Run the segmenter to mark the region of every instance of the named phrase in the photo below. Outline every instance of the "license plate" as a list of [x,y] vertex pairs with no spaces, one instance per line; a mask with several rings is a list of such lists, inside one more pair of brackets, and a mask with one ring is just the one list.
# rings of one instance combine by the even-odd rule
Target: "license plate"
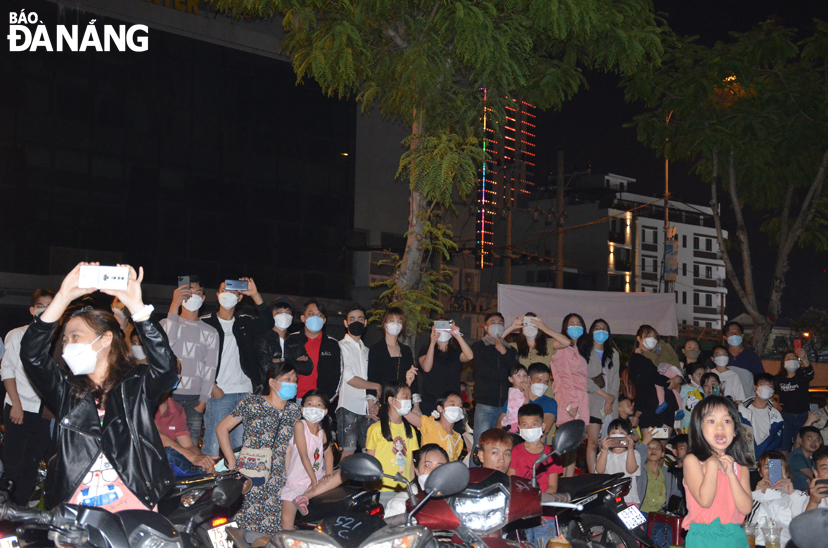
[[[225,524],[207,531],[212,544],[213,548],[233,548],[233,542],[227,535],[225,529],[227,527],[238,527],[236,522],[229,522]],[[9,548],[11,547],[0,546],[0,548]]]
[[0,538],[0,548],[19,548],[19,544],[18,540],[16,536],[8,536],[10,537]]
[[618,513],[618,516],[629,530],[633,529],[642,525],[647,521],[643,513],[635,506],[631,506]]

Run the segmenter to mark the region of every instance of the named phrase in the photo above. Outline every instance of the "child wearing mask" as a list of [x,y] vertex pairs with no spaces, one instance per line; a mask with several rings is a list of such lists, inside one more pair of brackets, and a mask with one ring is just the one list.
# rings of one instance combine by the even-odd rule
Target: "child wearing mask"
[[513,448],[509,475],[514,475],[528,479],[532,479],[532,468],[535,461],[542,452],[550,455],[546,463],[538,466],[537,477],[540,488],[545,493],[553,493],[557,492],[558,477],[563,471],[558,458],[551,456],[552,448],[544,444],[542,427],[544,418],[543,410],[538,404],[530,403],[521,407],[518,414],[519,432],[524,441]]
[[530,385],[528,372],[521,364],[517,363],[511,367],[508,378],[509,381],[512,385],[508,392],[508,397],[503,406],[502,412],[498,418],[497,424],[505,428],[509,433],[516,433],[518,429],[518,411],[530,398]]
[[[449,457],[442,447],[436,444],[430,443],[422,446],[416,454],[414,458],[414,463],[417,476],[417,482],[412,484],[412,489],[415,495],[421,490],[425,489],[425,485],[428,477],[434,469],[449,462]],[[405,513],[407,510],[406,504],[409,499],[408,491],[401,491],[395,495],[386,507],[384,517],[387,518]]]
[[405,414],[404,419],[419,430],[421,434],[421,442],[423,446],[430,445],[437,445],[445,451],[449,462],[459,460],[465,444],[460,434],[454,430],[454,424],[464,418],[463,402],[459,394],[449,391],[441,395],[436,401],[436,410],[429,416],[421,416],[414,413]]
[[747,397],[738,374],[727,366],[730,360],[727,348],[723,346],[716,346],[713,350],[713,361],[716,367],[716,373],[722,388],[722,395],[729,397],[737,403],[737,405],[744,401]]
[[627,477],[631,477],[630,491],[624,500],[629,504],[640,504],[637,478],[641,475],[641,458],[635,450],[635,443],[631,435],[632,427],[628,420],[619,418],[612,421],[608,428],[609,433],[602,441],[602,450],[599,454],[596,464],[596,474],[609,474],[622,473]]
[[556,420],[558,409],[557,401],[546,394],[550,384],[551,371],[548,366],[542,363],[533,363],[528,367],[528,372],[530,383],[530,402],[539,405],[544,411],[543,428],[544,435],[549,434]]
[[742,423],[747,431],[752,432],[753,444],[753,456],[759,456],[768,451],[776,451],[780,449],[782,440],[783,420],[781,413],[773,407],[771,400],[774,393],[774,380],[772,375],[766,373],[755,376],[754,397],[746,400],[739,406]]
[[294,436],[290,443],[290,448],[286,457],[286,481],[281,493],[282,503],[282,530],[294,530],[294,522],[297,509],[303,515],[307,515],[309,499],[331,490],[342,483],[339,470],[334,470],[334,457],[331,444],[331,432],[327,398],[320,390],[311,390],[302,397],[302,411],[303,419],[297,421],[294,427]]
[[[411,482],[414,478],[412,463],[413,452],[419,448],[418,439],[409,422],[402,419],[412,411],[411,390],[407,384],[392,380],[385,385],[380,401],[379,420],[368,429],[366,445],[367,453],[377,458],[382,465],[385,474],[393,476],[399,473]],[[385,506],[393,497],[396,491],[405,491],[405,484],[384,478],[380,490],[380,502]]]
[[688,383],[683,385],[680,390],[681,400],[685,413],[682,422],[682,427],[686,432],[690,425],[690,418],[692,411],[697,404],[703,399],[704,395],[702,391],[701,378],[706,373],[706,369],[702,363],[694,362],[686,365],[686,376]]

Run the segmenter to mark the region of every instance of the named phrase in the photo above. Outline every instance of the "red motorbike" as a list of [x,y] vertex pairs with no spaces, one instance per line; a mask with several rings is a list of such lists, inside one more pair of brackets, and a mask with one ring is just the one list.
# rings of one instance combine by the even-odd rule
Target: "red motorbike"
[[[535,463],[532,480],[507,475],[499,471],[483,468],[469,469],[469,483],[462,492],[443,498],[436,498],[420,493],[409,504],[418,501],[407,517],[411,523],[415,515],[417,524],[430,530],[437,540],[446,543],[467,545],[477,548],[528,548],[532,546],[521,541],[504,538],[504,532],[527,525],[522,521],[541,516],[543,507],[580,510],[584,508],[579,504],[570,504],[568,494],[542,494],[537,484],[536,474],[537,466],[548,460],[553,455],[564,455],[578,447],[585,436],[585,424],[581,421],[571,421],[562,426],[557,432],[551,454],[542,454]],[[588,542],[574,541],[572,546],[589,546]],[[451,463],[442,467],[456,465]]]

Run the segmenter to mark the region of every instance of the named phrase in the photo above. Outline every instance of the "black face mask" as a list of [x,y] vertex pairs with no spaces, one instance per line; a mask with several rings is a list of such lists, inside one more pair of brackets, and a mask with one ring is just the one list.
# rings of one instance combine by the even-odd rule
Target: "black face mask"
[[356,337],[360,337],[365,331],[365,325],[361,322],[357,321],[352,323],[348,325],[348,330],[350,334]]

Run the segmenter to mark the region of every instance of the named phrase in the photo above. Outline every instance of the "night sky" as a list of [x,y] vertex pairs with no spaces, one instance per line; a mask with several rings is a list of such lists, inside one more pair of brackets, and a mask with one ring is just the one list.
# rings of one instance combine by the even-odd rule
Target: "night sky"
[[[583,90],[559,112],[540,112],[538,128],[538,171],[542,173],[544,164],[554,174],[557,149],[565,152],[565,172],[582,171],[591,167],[593,173],[614,173],[635,178],[639,181],[630,191],[660,197],[664,191],[664,163],[654,152],[637,141],[634,129],[622,127],[642,111],[641,105],[626,103],[618,86],[618,76],[592,73],[587,75],[589,90]],[[744,32],[773,15],[785,25],[806,30],[814,18],[828,21],[828,2],[731,0],[655,0],[655,9],[665,17],[673,30],[683,36],[698,36],[701,43],[711,45],[720,40],[727,40],[730,31]],[[819,254],[797,248],[790,256],[790,267],[783,304],[782,317],[796,318],[810,306],[828,310],[828,253]],[[747,211],[754,269],[754,279],[760,301],[760,311],[765,312],[776,255],[767,238],[758,231],[758,217]],[[674,163],[670,170],[670,192],[677,199],[705,205],[709,202],[709,186],[690,172],[692,166],[688,163]],[[728,298],[727,315],[732,318],[745,310],[731,286]],[[737,270],[741,272],[741,261],[733,256]],[[724,218],[726,228],[732,213],[726,212]]]

